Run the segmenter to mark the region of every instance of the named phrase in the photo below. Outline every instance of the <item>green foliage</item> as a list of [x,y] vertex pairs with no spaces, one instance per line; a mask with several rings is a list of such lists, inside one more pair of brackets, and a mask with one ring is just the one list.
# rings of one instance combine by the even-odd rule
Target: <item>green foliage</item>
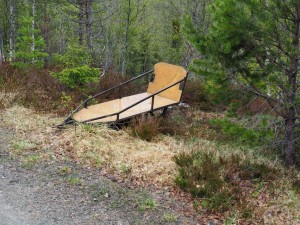
[[[237,86],[239,89],[244,90],[268,100],[279,113],[287,122],[282,126],[285,126],[285,140],[281,140],[285,143],[285,155],[286,165],[290,166],[294,166],[296,161],[296,147],[295,140],[299,139],[299,134],[295,131],[296,123],[294,118],[300,113],[296,109],[299,102],[299,57],[299,20],[295,19],[299,17],[299,1],[284,1],[272,0],[268,1],[244,0],[214,0],[206,8],[209,14],[209,27],[204,31],[200,32],[195,27],[191,18],[187,19],[185,31],[189,40],[201,54],[202,58],[194,62],[193,69],[199,74],[203,75],[207,81],[217,85],[221,85],[225,83]],[[293,138],[294,140],[288,141]]]
[[74,175],[69,177],[65,180],[70,184],[73,185],[80,185],[82,182],[80,178]]
[[62,92],[61,101],[61,102],[64,107],[64,108],[68,108],[70,105],[72,101],[72,97],[69,95],[68,95],[64,92]]
[[85,84],[99,81],[99,69],[95,68],[92,68],[86,65],[83,65],[85,66],[64,69],[63,71],[56,73],[52,73],[53,76],[57,78],[64,84],[71,88],[75,88],[80,87],[78,88],[83,88]]
[[[201,202],[201,206],[212,210],[225,211],[241,205],[248,205],[242,195],[238,183],[244,180],[250,180],[252,181],[273,179],[277,171],[267,165],[260,163],[253,163],[249,160],[243,159],[237,154],[232,154],[226,157],[224,156],[216,156],[216,154],[211,152],[195,151],[190,152],[184,152],[180,153],[173,158],[177,166],[178,173],[175,182],[180,188],[191,193],[193,197],[203,199]],[[250,208],[243,206],[242,210],[245,212]]]
[[131,166],[125,164],[121,164],[119,169],[121,173],[126,174],[127,175],[131,173]]
[[253,146],[261,145],[265,145],[271,141],[274,140],[275,136],[274,132],[271,130],[267,128],[267,121],[263,120],[263,124],[264,129],[260,130],[248,129],[244,127],[237,124],[233,123],[227,119],[214,119],[210,121],[211,125],[212,125],[219,129],[223,134],[232,138],[232,139],[242,143],[245,144]]
[[91,64],[92,63],[92,59],[86,47],[78,44],[75,41],[71,40],[68,44],[67,48],[65,53],[61,55],[57,54],[55,56],[56,61],[60,64],[67,68],[71,68],[78,67]]
[[99,81],[99,76],[100,70],[97,68],[93,68],[89,66],[92,60],[88,53],[87,49],[85,47],[70,43],[65,54],[61,55],[56,55],[57,60],[66,68],[59,72],[52,72],[52,76],[59,79],[62,83],[73,89],[76,88],[83,88],[85,84],[91,83]]
[[150,40],[151,42],[150,35],[140,29],[141,35],[136,38],[132,38],[129,48],[128,55],[127,68],[128,74],[138,74],[142,72],[142,71],[146,71],[150,70],[155,62],[154,58],[153,57],[153,51],[151,51]]
[[168,223],[172,222],[175,222],[177,220],[178,216],[175,214],[171,213],[167,213],[163,215],[163,220],[166,222],[170,222]]
[[32,155],[30,155],[25,157],[22,159],[22,163],[21,165],[23,168],[32,169],[37,163],[40,159],[40,156],[36,154]]
[[49,55],[44,52],[45,42],[43,38],[39,34],[39,30],[32,28],[32,22],[33,18],[28,16],[24,16],[19,20],[20,26],[18,33],[16,47],[16,51],[15,55],[16,57],[16,61],[13,65],[19,68],[40,67],[44,67],[44,59]]
[[[298,105],[299,93],[296,87],[298,87],[299,67],[298,63],[299,55],[299,26],[295,16],[299,10],[299,2],[295,1],[279,1],[275,0],[265,1],[227,0],[229,1],[215,0],[208,4],[206,9],[209,14],[208,28],[204,31],[199,31],[193,23],[192,18],[186,19],[185,26],[185,32],[187,37],[201,55],[201,59],[195,60],[192,66],[192,70],[198,74],[202,75],[208,84],[212,84],[212,90],[218,89],[223,91],[223,86],[235,85],[239,89],[249,92],[268,100],[279,111],[283,118],[291,120],[293,112]],[[288,165],[294,164],[296,152],[293,145],[293,151],[289,150],[285,147],[286,161]],[[288,140],[291,135],[287,131],[285,139]],[[247,135],[256,140],[257,139],[253,133]],[[294,66],[298,67],[298,69],[290,70]],[[295,137],[299,139],[299,133]],[[294,76],[296,79],[289,79]]]
[[141,211],[145,211],[147,209],[154,209],[156,206],[156,201],[152,198],[144,198],[141,203],[140,205],[140,209]]

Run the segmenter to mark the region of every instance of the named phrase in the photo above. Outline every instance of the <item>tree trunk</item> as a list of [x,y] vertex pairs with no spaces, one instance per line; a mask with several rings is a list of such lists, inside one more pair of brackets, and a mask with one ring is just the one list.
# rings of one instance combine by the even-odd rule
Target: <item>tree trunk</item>
[[0,64],[1,66],[4,61],[5,63],[4,48],[4,40],[3,42],[4,35],[0,27]]
[[48,13],[48,5],[46,0],[43,4],[43,22],[42,31],[42,35],[45,40],[46,44],[46,51],[48,55],[45,59],[45,62],[46,66],[49,66],[50,57],[51,53],[50,48],[50,17]]
[[12,62],[14,61],[15,45],[15,35],[16,31],[15,20],[15,7],[14,0],[10,0],[9,3],[9,17],[10,23],[9,40],[9,61]]
[[88,49],[92,52],[93,48],[92,43],[92,27],[91,12],[92,14],[91,9],[91,0],[86,0],[86,35],[87,45]]
[[105,62],[103,70],[104,68],[104,75],[107,70],[108,70],[110,59],[110,51],[109,36],[109,24],[107,20],[105,24],[105,28],[106,30],[105,39]]
[[300,17],[300,4],[297,4],[296,7],[294,21],[293,45],[296,52],[292,55],[290,68],[287,73],[289,84],[290,91],[288,92],[287,99],[287,111],[285,117],[285,124],[286,128],[285,137],[286,141],[285,152],[285,160],[288,167],[294,166],[296,163],[296,141],[297,137],[296,130],[296,104],[297,82],[297,77],[299,66],[298,56],[299,52],[299,39]]
[[65,36],[64,29],[65,31],[63,20],[62,4],[62,0],[60,0],[59,3],[59,52],[61,55],[64,51],[65,47]]
[[84,7],[83,0],[78,0],[79,12],[78,16],[79,20],[79,28],[78,32],[79,38],[79,45],[83,45],[83,30],[84,20],[83,22],[84,18]]
[[290,167],[295,165],[296,163],[296,122],[295,111],[295,107],[292,107],[287,113],[287,117],[285,121],[286,130],[285,133],[286,138],[285,155],[285,161],[287,166]]
[[126,21],[126,25],[125,36],[123,46],[121,57],[121,75],[124,76],[126,72],[126,56],[128,44],[129,33],[130,23],[130,18],[132,9],[131,8],[131,0],[128,0],[128,8]]
[[[34,0],[32,2],[32,39],[31,50],[32,54],[35,50],[35,33],[34,35],[35,27],[35,15],[36,1]],[[32,63],[33,63],[35,59],[33,57],[32,59]]]

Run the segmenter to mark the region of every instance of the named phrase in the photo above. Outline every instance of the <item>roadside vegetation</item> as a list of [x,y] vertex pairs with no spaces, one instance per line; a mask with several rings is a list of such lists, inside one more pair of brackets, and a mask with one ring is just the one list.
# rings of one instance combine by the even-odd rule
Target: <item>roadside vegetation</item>
[[[71,160],[86,167],[100,168],[103,174],[132,187],[150,186],[167,191],[169,196],[178,198],[187,203],[187,214],[199,217],[199,221],[208,222],[211,217],[226,224],[300,224],[300,141],[300,108],[299,79],[300,63],[300,2],[272,0],[265,1],[223,0],[148,1],[142,0],[98,1],[85,0],[73,1],[0,1],[0,65],[0,118],[2,123],[14,129],[15,135],[10,147],[11,156],[20,159],[23,167],[29,170],[33,168],[42,160]],[[191,71],[182,99],[185,104],[170,108],[165,118],[157,112],[153,115],[144,115],[120,126],[111,127],[97,124],[74,124],[61,129],[56,128],[67,114],[85,99],[137,75],[153,69],[153,64],[161,61],[181,65]],[[146,89],[150,76],[141,81],[131,83],[122,90],[122,95],[130,95]],[[82,180],[68,168],[62,168],[57,174],[70,185],[79,186]],[[152,210],[160,205],[154,199],[146,197],[139,200],[138,209],[142,211]],[[95,98],[91,104],[118,98],[118,92],[111,92],[101,99]],[[167,222],[176,222],[177,215],[165,214],[163,220]]]
[[[2,93],[8,97],[8,92],[15,93],[14,98],[2,100],[2,108],[1,117],[6,125],[14,128],[16,132],[11,144],[11,152],[14,157],[21,157],[24,168],[31,169],[41,160],[48,160],[57,159],[62,160],[71,159],[87,167],[101,168],[104,174],[115,177],[121,182],[128,182],[135,187],[153,185],[159,188],[166,188],[171,192],[170,197],[182,198],[191,203],[190,211],[202,218],[212,214],[218,219],[228,224],[237,223],[263,223],[277,224],[286,221],[299,221],[299,201],[300,179],[298,169],[285,169],[283,155],[275,139],[281,132],[273,127],[282,121],[269,114],[260,115],[249,112],[233,117],[231,111],[224,111],[211,102],[207,109],[197,107],[199,100],[189,102],[191,107],[183,108],[177,107],[170,109],[167,117],[163,118],[158,115],[145,117],[139,117],[119,130],[115,130],[102,125],[88,125],[78,124],[61,130],[52,127],[63,121],[62,115],[70,110],[76,100],[72,99],[72,104],[61,104],[71,92],[66,92],[55,100],[50,96],[52,104],[58,104],[59,108],[48,106],[42,110],[38,106],[44,100],[42,96],[32,95],[35,99],[29,109],[27,104],[23,105],[23,100],[26,90],[16,88],[17,84],[13,90],[2,89]],[[70,185],[80,185],[80,180],[67,168],[63,168],[58,172]],[[193,82],[186,87],[185,99],[203,99],[208,102],[209,95],[200,92],[197,97],[193,91]],[[150,209],[157,206],[153,199],[143,199],[140,204],[140,210]],[[176,220],[176,215],[166,215],[164,220],[169,221]]]

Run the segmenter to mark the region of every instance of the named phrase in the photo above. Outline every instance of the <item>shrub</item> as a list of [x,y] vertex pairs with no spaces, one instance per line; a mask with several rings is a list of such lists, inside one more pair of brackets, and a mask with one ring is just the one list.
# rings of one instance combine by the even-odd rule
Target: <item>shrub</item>
[[264,144],[270,143],[270,141],[274,139],[275,135],[273,131],[267,128],[267,125],[262,124],[264,128],[265,129],[261,130],[248,129],[232,122],[227,119],[212,119],[211,121],[210,119],[210,124],[214,126],[214,128],[219,130],[223,133],[222,134],[236,141],[253,146],[262,145],[266,145]]
[[79,87],[79,88],[83,88],[85,84],[99,81],[99,75],[100,71],[96,68],[92,68],[86,65],[82,66],[73,68],[67,68],[63,70],[60,72],[54,72],[52,73],[53,77],[57,78],[64,84],[73,89]]
[[184,109],[172,109],[169,113],[168,111],[168,116],[165,118],[161,119],[160,123],[160,127],[159,131],[163,134],[171,135],[176,136],[176,135],[181,136],[189,136],[189,126],[192,122],[192,118],[189,116],[187,116],[187,111],[184,107]]
[[153,117],[149,118],[146,118],[145,116],[134,120],[131,126],[131,131],[133,136],[138,137],[143,140],[150,141],[159,134],[160,120],[161,119]]
[[213,103],[210,95],[200,79],[195,78],[188,81],[187,81],[185,89],[183,93],[183,101],[189,104],[190,105],[198,108],[205,111],[210,111],[214,109],[215,107],[214,103]]
[[182,189],[191,193],[193,197],[198,197],[206,199],[202,202],[202,206],[214,210],[218,210],[225,211],[230,209],[236,199],[235,193],[239,193],[239,190],[237,188],[231,189],[232,187],[226,183],[222,175],[222,164],[224,161],[216,158],[210,153],[205,153],[198,151],[188,153],[182,153],[174,157],[174,160],[178,168],[178,175],[175,179],[175,183]]
[[67,47],[66,52],[62,55],[56,55],[55,57],[59,64],[66,68],[59,72],[53,72],[50,74],[59,79],[62,83],[73,89],[78,87],[79,88],[83,88],[85,84],[96,82],[99,80],[100,72],[99,68],[93,68],[89,66],[92,62],[92,60],[86,47],[75,44],[77,42],[70,42]]
[[247,203],[247,200],[241,195],[241,191],[239,185],[242,181],[248,180],[252,181],[273,179],[277,172],[276,170],[262,163],[253,163],[249,160],[242,159],[239,155],[233,154],[226,157],[222,156],[217,156],[213,153],[209,152],[195,151],[190,152],[183,152],[173,157],[173,159],[177,166],[177,171],[178,173],[175,179],[175,182],[178,187],[190,193],[195,198],[201,198],[203,199],[201,203],[202,207],[217,211],[226,211],[234,207],[244,207],[241,209],[245,212],[251,208]]

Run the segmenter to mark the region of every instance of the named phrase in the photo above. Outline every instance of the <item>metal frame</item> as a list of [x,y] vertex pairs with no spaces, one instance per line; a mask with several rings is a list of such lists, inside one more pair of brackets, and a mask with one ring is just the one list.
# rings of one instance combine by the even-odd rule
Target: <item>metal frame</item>
[[[128,119],[129,117],[124,118],[120,119],[120,114],[137,105],[151,98],[151,110],[135,115],[136,116],[145,113],[152,113],[157,110],[164,109],[165,112],[169,106],[178,105],[182,98],[182,94],[181,94],[179,102],[154,109],[154,100],[155,96],[164,91],[178,84],[182,84],[180,86],[180,90],[184,90],[188,75],[188,72],[184,79],[182,79],[148,96],[131,105],[124,109],[116,113],[114,113],[107,115],[83,121],[80,123],[85,123],[105,118],[113,116],[117,116],[117,118],[115,122],[119,122]],[[119,89],[119,97],[121,100],[121,87],[131,82],[147,75],[154,72],[154,70],[151,70],[122,83],[106,90],[91,97],[82,102],[81,104],[66,117],[62,125],[70,124],[76,121],[72,119],[73,114],[74,114],[82,107],[88,108],[87,107],[87,105],[89,101],[112,90]],[[151,83],[154,79],[154,74],[153,74],[150,81]]]

